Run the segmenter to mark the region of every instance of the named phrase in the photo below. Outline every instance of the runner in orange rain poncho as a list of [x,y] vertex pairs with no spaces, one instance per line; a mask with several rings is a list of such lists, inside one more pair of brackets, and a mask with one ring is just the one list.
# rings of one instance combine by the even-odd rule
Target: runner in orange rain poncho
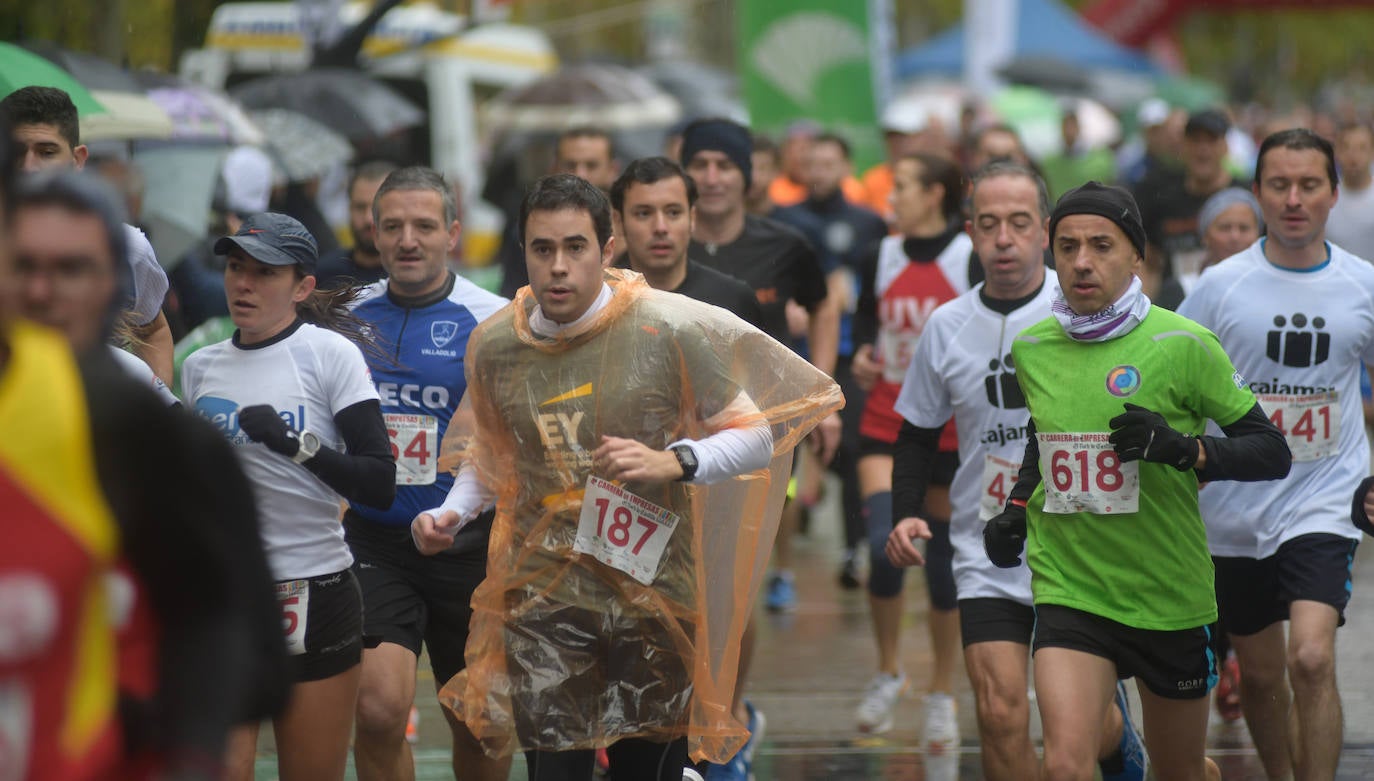
[[[487,577],[475,592],[466,670],[445,685],[440,698],[496,756],[520,750],[561,751],[605,747],[627,737],[669,742],[685,735],[692,757],[723,763],[745,742],[747,732],[729,711],[741,636],[768,558],[786,490],[792,451],[812,427],[844,403],[836,383],[777,342],[724,310],[650,288],[636,272],[606,269],[610,300],[588,320],[550,340],[529,328],[536,301],[528,288],[474,331],[467,353],[468,391],[443,443],[441,467],[473,473],[496,499]],[[773,457],[767,467],[711,483],[599,483],[591,455],[605,435],[630,438],[661,451],[680,439],[700,439],[727,428],[771,436]]]

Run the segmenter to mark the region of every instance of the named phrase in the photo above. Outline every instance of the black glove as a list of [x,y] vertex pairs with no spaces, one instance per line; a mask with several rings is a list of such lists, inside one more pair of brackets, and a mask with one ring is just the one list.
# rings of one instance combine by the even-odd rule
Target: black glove
[[1113,431],[1108,438],[1116,453],[1122,461],[1142,460],[1171,466],[1180,471],[1191,469],[1198,461],[1198,447],[1197,438],[1180,432],[1171,427],[1160,413],[1129,403],[1124,403],[1126,412],[1111,419],[1109,424]]
[[1354,494],[1351,517],[1353,524],[1367,534],[1374,535],[1374,523],[1365,511],[1364,506],[1364,501],[1367,494],[1374,486],[1374,477],[1366,477],[1359,485]]
[[300,443],[296,432],[290,428],[271,405],[255,405],[243,408],[239,412],[239,427],[252,441],[261,443],[274,452],[289,458],[295,456],[299,449]]
[[994,565],[1000,568],[1013,568],[1020,565],[1027,532],[1026,513],[1025,507],[1017,504],[1009,504],[997,515],[988,521],[983,530],[983,539],[985,552]]

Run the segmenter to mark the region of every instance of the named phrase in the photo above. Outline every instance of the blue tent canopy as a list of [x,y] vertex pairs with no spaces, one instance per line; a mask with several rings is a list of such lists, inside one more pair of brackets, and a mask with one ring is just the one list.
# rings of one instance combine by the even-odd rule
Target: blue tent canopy
[[[1092,27],[1056,0],[1020,0],[1020,19],[1016,27],[1013,56],[1054,58],[1088,69],[1110,69],[1154,75],[1163,72],[1141,53],[1116,43]],[[894,76],[900,81],[929,76],[960,76],[963,70],[964,25],[960,23],[918,46],[898,54]]]

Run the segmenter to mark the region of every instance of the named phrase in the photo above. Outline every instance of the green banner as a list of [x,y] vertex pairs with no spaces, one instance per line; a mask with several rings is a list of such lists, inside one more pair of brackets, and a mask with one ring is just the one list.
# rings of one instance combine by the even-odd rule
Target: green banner
[[856,174],[883,159],[884,152],[877,124],[873,66],[875,51],[887,56],[870,26],[870,10],[886,4],[862,0],[738,0],[739,59],[744,94],[754,130],[778,137],[790,123],[806,118],[846,138],[853,147]]

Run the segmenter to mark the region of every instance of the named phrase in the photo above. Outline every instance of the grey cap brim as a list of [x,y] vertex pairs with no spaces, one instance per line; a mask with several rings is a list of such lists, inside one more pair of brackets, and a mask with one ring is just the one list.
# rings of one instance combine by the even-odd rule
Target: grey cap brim
[[236,247],[252,258],[267,265],[280,266],[300,265],[308,271],[313,271],[312,266],[302,263],[297,259],[273,246],[251,235],[222,236],[215,242],[213,250],[216,255],[228,255]]

